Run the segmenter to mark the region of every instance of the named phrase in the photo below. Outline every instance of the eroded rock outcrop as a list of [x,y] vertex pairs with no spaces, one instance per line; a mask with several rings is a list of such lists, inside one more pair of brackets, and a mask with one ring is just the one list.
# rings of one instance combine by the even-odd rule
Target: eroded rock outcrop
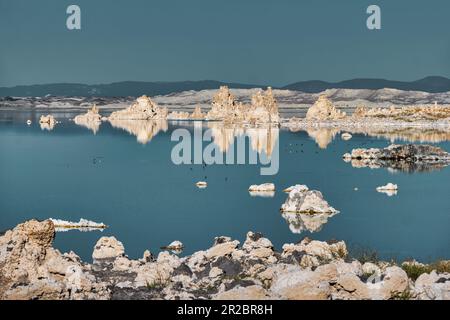
[[335,214],[339,212],[328,204],[328,203],[323,197],[322,192],[314,190],[310,190],[307,186],[302,185],[298,185],[298,187],[294,187],[289,193],[288,197],[283,205],[282,204],[281,211],[284,212],[288,212],[308,214]]
[[420,171],[418,172],[440,169],[450,164],[450,154],[438,147],[429,145],[419,145],[407,144],[405,145],[391,145],[382,149],[377,148],[363,149],[359,148],[343,155],[344,161],[351,162],[354,167],[387,168],[402,171],[411,172]]
[[314,121],[335,120],[340,120],[345,118],[346,116],[345,112],[339,111],[325,95],[321,95],[318,100],[314,104],[314,105],[309,108],[306,115],[306,121]]
[[265,123],[278,123],[280,119],[279,118],[278,107],[271,88],[270,87],[264,92],[259,91],[251,97],[251,104],[244,104],[240,102],[237,102],[235,97],[226,86],[222,86],[213,98],[211,110],[207,113],[206,118],[208,120],[220,120],[231,123],[248,123],[252,124]]
[[78,115],[74,118],[74,122],[78,125],[83,126],[91,130],[95,134],[97,133],[100,127],[101,123],[102,116],[100,115],[99,110],[95,104],[94,104],[91,109],[89,109],[86,113],[81,115]]
[[156,258],[149,251],[145,251],[141,259],[133,260],[126,256],[123,244],[113,237],[102,237],[95,245],[92,264],[83,263],[75,253],[62,254],[51,247],[55,232],[53,222],[31,220],[16,227],[0,237],[0,299],[195,299],[357,299],[450,299],[450,275],[434,271],[420,275],[414,283],[400,266],[383,262],[362,264],[358,261],[349,259],[345,242],[326,242],[304,239],[298,243],[284,244],[282,252],[276,252],[271,241],[259,233],[248,232],[244,243],[223,236],[215,238],[212,248],[184,257],[179,257],[166,251],[160,252]]
[[136,99],[136,102],[132,104],[132,105],[125,109],[113,112],[108,118],[110,121],[113,120],[157,120],[166,119],[168,112],[167,108],[162,108],[160,107],[148,97],[144,95]]

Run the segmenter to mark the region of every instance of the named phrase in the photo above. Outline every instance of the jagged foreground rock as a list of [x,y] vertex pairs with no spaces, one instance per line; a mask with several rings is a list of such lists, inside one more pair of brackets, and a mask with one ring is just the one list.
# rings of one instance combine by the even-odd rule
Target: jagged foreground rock
[[[131,260],[126,256],[123,244],[113,237],[102,237],[94,248],[92,264],[83,263],[75,253],[63,254],[51,247],[55,232],[53,223],[49,220],[41,222],[32,220],[19,225],[0,237],[0,299],[7,299],[392,299],[400,297],[423,299],[450,299],[450,273],[438,274],[434,271],[429,274],[422,274],[414,283],[400,267],[385,263],[361,265],[358,261],[345,261],[347,250],[344,241],[331,243],[305,239],[298,244],[285,244],[281,253],[275,251],[271,242],[260,234],[249,232],[241,248],[238,241],[225,237],[217,237],[212,247],[183,258],[163,251],[156,258],[147,250],[140,260]],[[368,274],[373,275],[374,283],[364,281]]]
[[376,148],[364,149],[362,148],[354,149],[350,152],[343,155],[344,161],[351,162],[353,167],[386,168],[408,172],[423,172],[441,169],[450,164],[450,154],[438,147],[429,145],[412,145],[414,144],[398,145],[394,144],[382,149]]

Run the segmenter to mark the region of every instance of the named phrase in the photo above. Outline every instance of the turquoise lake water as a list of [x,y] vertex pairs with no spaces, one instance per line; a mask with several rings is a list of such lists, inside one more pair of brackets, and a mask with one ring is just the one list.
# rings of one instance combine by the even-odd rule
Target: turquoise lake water
[[[348,141],[343,141],[338,134],[326,148],[321,147],[305,132],[273,131],[279,147],[279,172],[273,176],[260,176],[260,165],[175,165],[171,160],[171,150],[178,143],[171,141],[171,132],[181,127],[193,132],[192,123],[170,123],[153,137],[138,137],[123,129],[104,123],[95,135],[88,129],[69,121],[70,114],[60,114],[61,122],[52,131],[42,130],[35,120],[30,127],[25,124],[26,116],[17,112],[1,111],[0,126],[0,232],[28,219],[55,218],[76,221],[82,218],[104,223],[110,226],[105,231],[81,232],[75,230],[56,234],[55,246],[62,251],[74,251],[89,262],[93,248],[99,237],[113,235],[122,241],[129,257],[139,258],[146,249],[158,254],[159,248],[175,240],[181,240],[186,248],[183,255],[210,247],[215,236],[225,235],[243,241],[247,231],[259,231],[271,240],[278,250],[284,243],[297,242],[306,236],[320,240],[344,240],[353,252],[364,249],[376,250],[382,259],[395,258],[401,260],[409,258],[425,261],[450,257],[450,168],[430,172],[416,173],[391,172],[386,169],[355,168],[342,160],[342,154],[356,147],[384,147],[390,144],[389,140],[356,134]],[[311,189],[320,190],[329,204],[340,211],[313,232],[290,225],[282,216],[279,210],[287,195],[280,190],[295,184],[305,184]],[[272,182],[278,187],[275,196],[267,198],[249,196],[248,185]],[[399,185],[399,193],[392,197],[376,192],[375,188],[391,181]],[[194,184],[201,179],[208,182],[207,189],[198,189]],[[449,152],[450,142],[436,144]],[[209,124],[203,123],[204,130]]]

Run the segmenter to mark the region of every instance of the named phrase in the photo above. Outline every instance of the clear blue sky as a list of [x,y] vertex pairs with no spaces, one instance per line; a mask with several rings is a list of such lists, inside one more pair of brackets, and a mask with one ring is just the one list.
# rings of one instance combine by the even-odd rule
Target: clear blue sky
[[[0,86],[65,82],[72,82],[93,84],[129,80],[152,81],[168,81],[209,79],[257,84],[283,85],[297,81],[314,79],[336,81],[359,77],[382,78],[397,80],[414,80],[430,75],[450,76],[450,0],[388,0],[384,1],[348,0],[280,0],[276,1],[254,0],[75,0],[0,0]],[[82,31],[69,31],[66,27],[66,7],[71,4],[78,4],[82,11]],[[370,32],[366,27],[366,8],[371,4],[378,4],[382,10],[382,30]]]

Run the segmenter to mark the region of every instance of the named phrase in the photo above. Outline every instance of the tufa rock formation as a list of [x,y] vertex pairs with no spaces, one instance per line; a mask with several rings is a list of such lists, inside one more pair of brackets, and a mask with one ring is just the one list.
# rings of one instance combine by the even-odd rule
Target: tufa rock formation
[[351,153],[347,153],[343,155],[344,161],[351,162],[353,167],[386,168],[408,172],[423,172],[440,169],[450,164],[450,154],[438,147],[429,145],[419,145],[408,144],[404,145],[391,145],[383,149],[376,148],[364,149],[361,148],[353,149]]
[[306,115],[306,121],[318,121],[337,120],[341,120],[346,118],[346,114],[337,109],[328,98],[324,95],[320,95],[318,100],[314,104],[314,105],[309,108]]
[[98,131],[101,123],[101,115],[99,114],[99,110],[95,104],[94,104],[91,109],[87,111],[87,113],[81,115],[77,115],[74,119],[74,122],[78,125],[84,126],[85,127],[91,130],[95,135]]
[[335,214],[340,212],[330,206],[326,200],[324,200],[322,195],[320,191],[313,190],[309,190],[307,186],[301,185],[297,185],[300,187],[294,187],[289,193],[288,197],[283,205],[282,204],[281,211],[284,212],[288,212],[308,214]]
[[155,120],[166,119],[168,114],[167,108],[161,108],[148,97],[144,95],[140,97],[129,107],[123,110],[116,111],[111,114],[108,119],[110,120]]
[[247,105],[236,101],[235,97],[226,86],[222,86],[213,98],[211,110],[207,113],[206,120],[220,120],[231,123],[248,123],[252,124],[265,123],[279,123],[280,119],[279,118],[278,107],[271,88],[269,87],[266,91],[262,92],[260,91],[253,95],[251,100],[251,104]]
[[126,256],[123,244],[113,237],[102,237],[95,245],[92,264],[83,263],[75,253],[62,254],[51,246],[56,232],[50,220],[40,222],[32,220],[19,225],[0,237],[0,299],[139,299],[143,300],[158,299],[175,300],[206,299],[313,299],[317,300],[328,299],[339,300],[360,299],[450,299],[450,273],[432,271],[420,274],[415,283],[399,265],[383,262],[361,264],[358,260],[350,260],[344,241],[329,243],[306,238],[299,242],[283,245],[281,252],[275,251],[272,242],[259,233],[248,232],[242,247],[239,242],[228,237],[216,237],[211,248],[181,258],[166,251],[161,252],[156,258],[147,250],[141,259],[133,260]]

